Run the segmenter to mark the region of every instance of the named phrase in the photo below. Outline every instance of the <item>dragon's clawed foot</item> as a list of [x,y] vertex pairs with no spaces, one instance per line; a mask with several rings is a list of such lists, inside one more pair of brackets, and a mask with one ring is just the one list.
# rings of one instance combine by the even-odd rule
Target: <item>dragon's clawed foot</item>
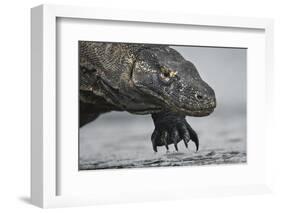
[[167,150],[168,153],[169,149],[169,145],[172,144],[174,145],[176,151],[178,151],[178,144],[182,139],[187,149],[188,147],[188,142],[191,140],[195,143],[196,147],[196,151],[198,150],[199,146],[199,142],[198,137],[196,133],[186,121],[184,117],[170,112],[164,112],[166,113],[161,113],[153,114],[152,116],[154,121],[155,127],[154,131],[151,137],[153,148],[154,151],[157,152],[157,147],[160,146],[165,146]]

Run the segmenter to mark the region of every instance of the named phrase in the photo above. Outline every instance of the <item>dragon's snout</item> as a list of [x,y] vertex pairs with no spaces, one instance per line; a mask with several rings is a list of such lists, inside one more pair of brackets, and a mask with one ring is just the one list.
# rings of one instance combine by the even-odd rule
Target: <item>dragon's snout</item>
[[216,99],[215,94],[212,89],[211,92],[206,93],[200,92],[196,92],[194,95],[194,97],[198,103],[198,105],[203,106],[202,108],[213,108],[213,110],[216,106]]
[[201,79],[199,80],[201,81],[196,81],[192,82],[186,87],[184,91],[180,96],[180,105],[181,110],[185,115],[194,116],[206,116],[212,113],[216,107],[216,98],[214,90],[206,83]]

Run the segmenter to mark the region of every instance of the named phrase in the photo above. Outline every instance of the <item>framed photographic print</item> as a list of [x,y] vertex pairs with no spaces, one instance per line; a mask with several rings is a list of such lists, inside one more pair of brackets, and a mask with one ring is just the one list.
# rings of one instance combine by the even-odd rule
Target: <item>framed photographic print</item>
[[138,202],[146,200],[161,200],[205,196],[262,193],[270,191],[270,180],[271,176],[268,155],[271,131],[270,112],[272,105],[270,92],[272,73],[272,35],[273,25],[271,19],[205,16],[198,16],[183,14],[167,14],[159,12],[108,10],[92,8],[44,5],[32,9],[32,126],[31,199],[34,204],[43,207],[86,205],[99,203]]

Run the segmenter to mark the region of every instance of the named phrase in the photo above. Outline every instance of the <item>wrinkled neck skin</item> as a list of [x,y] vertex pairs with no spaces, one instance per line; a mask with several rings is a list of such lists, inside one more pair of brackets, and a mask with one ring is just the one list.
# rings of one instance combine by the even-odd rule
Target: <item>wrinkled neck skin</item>
[[127,111],[133,114],[137,114],[141,115],[157,113],[163,111],[161,100],[157,100],[154,96],[149,95],[141,90],[135,87],[132,81],[128,78],[123,76],[118,90],[114,89],[108,84],[102,80],[100,81],[99,86],[109,93],[105,97],[107,102],[114,106],[113,110],[122,111]]

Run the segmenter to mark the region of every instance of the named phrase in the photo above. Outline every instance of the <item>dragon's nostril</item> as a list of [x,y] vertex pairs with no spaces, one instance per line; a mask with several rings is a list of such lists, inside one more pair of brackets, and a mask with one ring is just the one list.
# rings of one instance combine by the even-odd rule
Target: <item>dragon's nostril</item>
[[196,99],[198,100],[202,100],[203,98],[203,96],[199,94],[195,94]]

